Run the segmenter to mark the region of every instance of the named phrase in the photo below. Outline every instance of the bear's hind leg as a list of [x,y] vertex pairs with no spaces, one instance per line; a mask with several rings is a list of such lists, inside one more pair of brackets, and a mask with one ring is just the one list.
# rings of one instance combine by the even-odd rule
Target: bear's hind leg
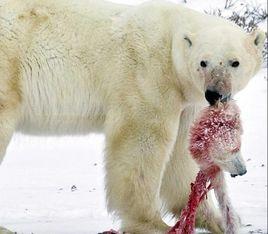
[[2,227],[0,227],[0,233],[3,234],[15,234],[15,233],[8,230]]
[[1,110],[1,107],[0,108],[0,166],[5,156],[5,155],[7,147],[15,130],[16,122],[16,114],[12,111],[14,110]]
[[[18,63],[13,60],[8,60],[6,54],[0,51],[0,166],[5,156],[7,147],[15,130],[18,121],[19,115],[19,111],[21,99],[20,94],[21,96],[21,90],[19,90],[19,72]],[[12,232],[0,226],[0,234],[11,234]],[[1,196],[1,190],[0,193]]]
[[20,109],[22,97],[19,79],[20,77],[20,73],[19,62],[15,59],[7,59],[7,55],[0,51],[0,165],[3,159],[8,145],[18,122],[20,114]]

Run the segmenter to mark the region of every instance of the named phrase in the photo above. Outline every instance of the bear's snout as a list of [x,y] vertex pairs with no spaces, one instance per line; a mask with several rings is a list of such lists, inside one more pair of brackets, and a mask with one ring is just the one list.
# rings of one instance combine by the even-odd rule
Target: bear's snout
[[205,98],[209,103],[210,105],[214,105],[218,101],[225,102],[229,100],[231,96],[232,85],[231,84],[231,77],[229,73],[226,68],[219,66],[211,70],[211,71],[208,78],[207,76],[206,85]]

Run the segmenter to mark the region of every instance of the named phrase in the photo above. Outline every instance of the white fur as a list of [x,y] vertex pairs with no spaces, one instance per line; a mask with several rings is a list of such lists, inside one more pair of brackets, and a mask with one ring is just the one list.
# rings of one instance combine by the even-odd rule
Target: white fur
[[[187,199],[189,191],[189,184],[195,176],[197,168],[187,151],[187,139],[189,126],[194,117],[196,106],[204,101],[205,85],[211,71],[221,60],[229,75],[226,79],[231,79],[233,94],[242,89],[253,75],[257,72],[261,62],[261,50],[264,38],[263,33],[259,32],[248,35],[232,24],[221,19],[201,14],[178,5],[160,1],[150,2],[136,7],[132,7],[94,0],[83,1],[69,0],[9,0],[1,3],[0,10],[0,113],[0,162],[14,130],[35,134],[82,134],[100,130],[106,134],[106,184],[108,208],[122,219],[122,230],[132,233],[163,233],[169,228],[162,220],[160,213],[161,198],[166,211],[178,216]],[[200,208],[197,225],[208,229],[214,233],[221,233],[220,221],[210,201],[206,201]],[[227,62],[234,57],[240,60],[242,66],[234,70]],[[210,66],[205,70],[199,70],[199,62],[204,58],[210,62]],[[185,37],[189,38],[194,44],[190,47]],[[258,35],[258,44],[253,45]]]

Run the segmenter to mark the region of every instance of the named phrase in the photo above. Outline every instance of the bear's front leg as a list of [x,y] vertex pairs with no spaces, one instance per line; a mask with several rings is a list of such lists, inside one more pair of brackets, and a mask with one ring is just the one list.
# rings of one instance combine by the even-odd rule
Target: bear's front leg
[[176,123],[158,116],[139,119],[133,115],[128,117],[123,117],[119,113],[110,116],[108,121],[106,121],[106,186],[108,209],[121,219],[121,231],[133,234],[164,234],[170,228],[162,220],[160,213],[160,208],[159,195],[162,177],[166,162],[169,160],[169,155],[173,147],[175,135],[177,131]]

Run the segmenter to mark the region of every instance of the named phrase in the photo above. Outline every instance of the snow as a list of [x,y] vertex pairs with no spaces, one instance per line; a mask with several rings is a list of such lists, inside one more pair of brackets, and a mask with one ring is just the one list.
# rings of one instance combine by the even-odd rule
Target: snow
[[[104,143],[104,135],[91,134],[90,136],[53,138],[32,137],[16,134],[13,138],[4,161],[0,168],[0,225],[21,234],[95,234],[101,231],[118,228],[118,222],[114,221],[112,217],[107,214],[105,206],[103,157]],[[267,69],[262,69],[251,81],[245,90],[235,97],[241,109],[244,129],[242,152],[247,163],[248,173],[244,176],[233,179],[227,174],[229,193],[235,207],[242,219],[244,226],[241,230],[241,234],[250,233],[267,233],[267,120]],[[199,0],[189,0],[191,7],[201,9]],[[142,0],[127,1],[131,4],[143,2]],[[211,3],[215,6],[215,1],[206,0],[206,6]],[[72,191],[74,184],[77,189]],[[167,220],[171,225],[174,221]]]

